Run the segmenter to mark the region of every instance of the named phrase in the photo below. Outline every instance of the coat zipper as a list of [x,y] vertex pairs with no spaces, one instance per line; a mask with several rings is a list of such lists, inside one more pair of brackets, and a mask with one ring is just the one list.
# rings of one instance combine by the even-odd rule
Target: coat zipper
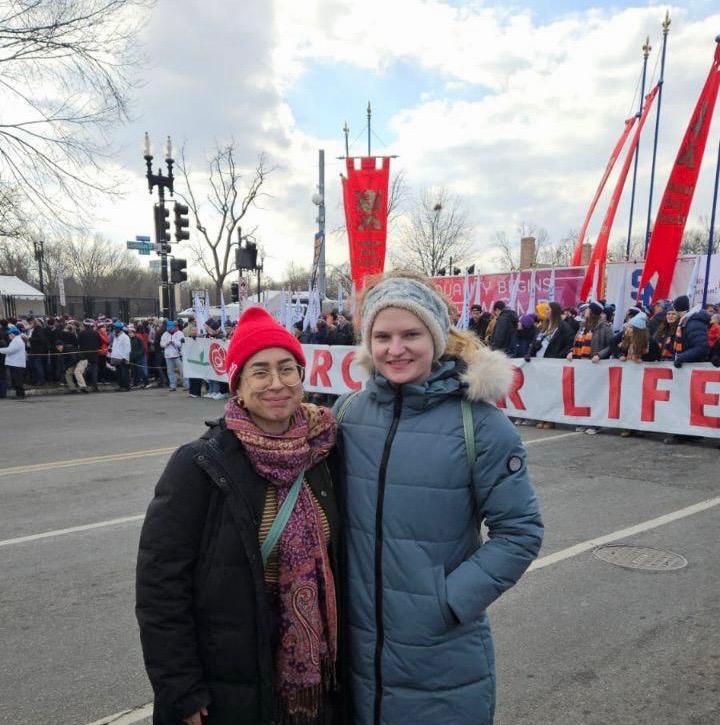
[[402,391],[398,390],[395,398],[393,419],[384,446],[379,472],[375,528],[375,607],[376,641],[374,662],[375,670],[374,724],[380,725],[381,719],[382,695],[382,653],[384,642],[383,609],[382,578],[383,520],[384,499],[387,467],[392,444],[399,424],[402,407]]

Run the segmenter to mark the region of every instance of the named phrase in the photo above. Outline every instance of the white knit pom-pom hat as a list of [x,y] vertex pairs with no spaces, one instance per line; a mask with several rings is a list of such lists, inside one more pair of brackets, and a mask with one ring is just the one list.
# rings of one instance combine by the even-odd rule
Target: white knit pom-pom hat
[[366,293],[362,306],[362,344],[369,354],[372,328],[376,317],[384,309],[393,307],[406,310],[413,314],[427,327],[434,341],[434,353],[433,360],[436,361],[444,354],[447,344],[450,327],[450,320],[446,302],[428,286],[417,280],[405,277],[390,277],[380,282]]

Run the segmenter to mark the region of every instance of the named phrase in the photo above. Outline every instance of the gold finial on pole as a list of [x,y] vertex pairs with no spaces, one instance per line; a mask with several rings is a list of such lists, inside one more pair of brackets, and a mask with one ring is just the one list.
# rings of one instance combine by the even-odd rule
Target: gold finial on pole
[[662,24],[663,32],[664,36],[668,34],[671,21],[669,13],[669,10],[666,10],[666,15],[664,20]]
[[647,59],[651,50],[652,50],[652,46],[650,45],[649,36],[647,36],[645,44],[643,46],[642,51],[643,49],[644,58]]

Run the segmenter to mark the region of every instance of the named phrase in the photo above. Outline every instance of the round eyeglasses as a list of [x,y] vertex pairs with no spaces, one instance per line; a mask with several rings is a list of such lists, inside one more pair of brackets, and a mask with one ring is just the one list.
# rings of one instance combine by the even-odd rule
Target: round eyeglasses
[[276,369],[259,369],[242,376],[242,379],[247,380],[251,388],[256,392],[260,392],[271,387],[276,375],[280,383],[288,387],[294,387],[303,383],[305,370],[302,366],[289,364]]

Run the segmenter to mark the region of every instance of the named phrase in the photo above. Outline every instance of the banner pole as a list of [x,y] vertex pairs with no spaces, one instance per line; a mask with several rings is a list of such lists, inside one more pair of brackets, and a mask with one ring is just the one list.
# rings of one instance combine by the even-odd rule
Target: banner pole
[[664,79],[667,39],[671,22],[668,10],[662,25],[663,31],[663,42],[662,49],[660,78],[658,82],[659,87],[653,150],[650,180],[647,220],[643,257],[647,257],[647,252],[650,236],[652,205],[656,164],[659,130],[660,117]]
[[370,101],[368,101],[367,112],[367,126],[368,134],[367,138],[368,144],[368,150],[367,154],[369,158],[371,155],[371,118],[372,114]]
[[702,302],[704,308],[707,304],[707,299],[710,273],[711,259],[714,243],[714,231],[716,215],[718,194],[718,188],[720,177],[720,142],[718,148],[718,158],[716,166],[715,182],[714,187],[712,210],[711,214],[709,234],[705,274]]
[[347,122],[345,120],[344,125],[342,130],[344,134],[345,144],[345,158],[349,157],[349,132],[350,130],[348,126]]
[[[637,143],[635,148],[633,177],[631,195],[627,241],[626,248],[626,260],[629,260],[633,219],[638,166],[639,160],[640,137],[638,137]],[[645,90],[647,67],[649,53],[651,49],[648,36],[645,43],[642,48],[643,52],[643,66],[639,109],[635,118],[640,118],[645,100]]]

